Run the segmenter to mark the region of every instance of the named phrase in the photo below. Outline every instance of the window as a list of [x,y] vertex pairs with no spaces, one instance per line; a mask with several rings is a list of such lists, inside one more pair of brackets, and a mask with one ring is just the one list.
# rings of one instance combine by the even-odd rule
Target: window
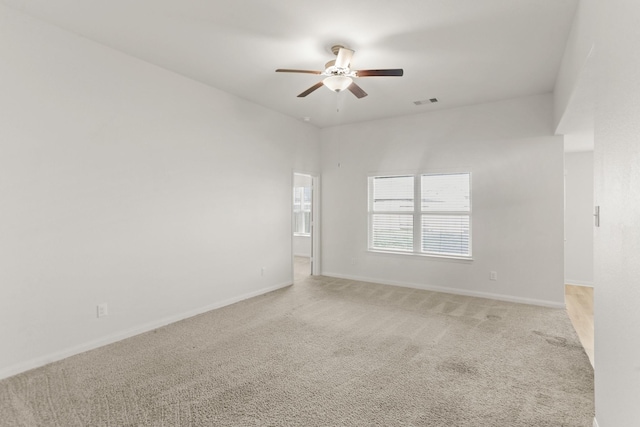
[[294,187],[293,203],[294,221],[294,234],[299,235],[310,235],[311,213],[311,187]]
[[471,256],[470,239],[470,173],[462,174],[434,174],[421,176],[421,252],[426,253],[459,256]]
[[471,256],[470,220],[471,214],[470,187],[470,173],[456,173],[454,174],[434,174],[391,176],[375,176],[369,178],[369,246],[371,250],[467,258]]
[[406,251],[413,251],[413,222],[414,202],[414,176],[388,176],[386,177],[374,177],[371,182],[372,189],[371,212],[371,246],[376,249]]

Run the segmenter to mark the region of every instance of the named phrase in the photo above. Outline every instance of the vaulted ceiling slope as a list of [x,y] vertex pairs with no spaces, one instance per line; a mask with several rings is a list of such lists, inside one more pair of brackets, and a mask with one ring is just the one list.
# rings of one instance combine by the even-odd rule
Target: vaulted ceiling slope
[[[325,0],[321,2],[279,0],[0,0],[8,6],[143,60],[296,118],[309,117],[312,124],[322,127],[403,115],[549,92],[553,89],[578,0]],[[320,80],[321,76],[309,74],[274,73],[276,68],[323,70],[326,62],[335,58],[330,49],[336,43],[355,49],[352,64],[354,69],[404,68],[404,77],[360,78],[357,83],[370,95],[359,100],[346,91],[338,94],[322,88],[305,98],[297,98],[298,94]],[[437,97],[439,103],[416,106],[413,102]]]

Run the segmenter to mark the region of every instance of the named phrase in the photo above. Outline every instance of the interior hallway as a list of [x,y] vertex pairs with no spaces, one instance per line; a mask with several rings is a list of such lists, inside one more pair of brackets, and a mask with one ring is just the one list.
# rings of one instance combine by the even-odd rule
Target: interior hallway
[[307,277],[311,275],[311,265],[309,257],[298,256],[294,256],[294,284],[303,280]]

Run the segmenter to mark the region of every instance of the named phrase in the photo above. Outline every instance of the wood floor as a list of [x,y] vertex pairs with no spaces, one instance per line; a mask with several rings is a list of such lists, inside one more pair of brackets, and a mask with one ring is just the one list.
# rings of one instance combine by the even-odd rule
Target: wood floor
[[[593,288],[584,286],[571,285],[567,284],[565,287],[565,299],[567,311],[578,336],[587,354],[592,365],[594,365],[594,331],[593,308]],[[309,258],[297,256],[294,259],[294,281],[297,282],[303,280],[310,275],[310,267]]]
[[588,356],[593,367],[594,365],[594,327],[593,304],[593,288],[585,286],[570,285],[568,283],[565,287],[565,299],[567,311],[579,338]]

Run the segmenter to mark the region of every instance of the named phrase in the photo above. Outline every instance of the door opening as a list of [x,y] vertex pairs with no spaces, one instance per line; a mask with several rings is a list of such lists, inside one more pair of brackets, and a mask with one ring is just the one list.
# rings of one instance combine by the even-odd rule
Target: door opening
[[293,272],[294,282],[302,280],[314,274],[317,268],[316,243],[316,233],[315,220],[317,212],[316,205],[317,196],[316,191],[316,178],[307,174],[293,173],[293,203],[292,226],[292,244]]

